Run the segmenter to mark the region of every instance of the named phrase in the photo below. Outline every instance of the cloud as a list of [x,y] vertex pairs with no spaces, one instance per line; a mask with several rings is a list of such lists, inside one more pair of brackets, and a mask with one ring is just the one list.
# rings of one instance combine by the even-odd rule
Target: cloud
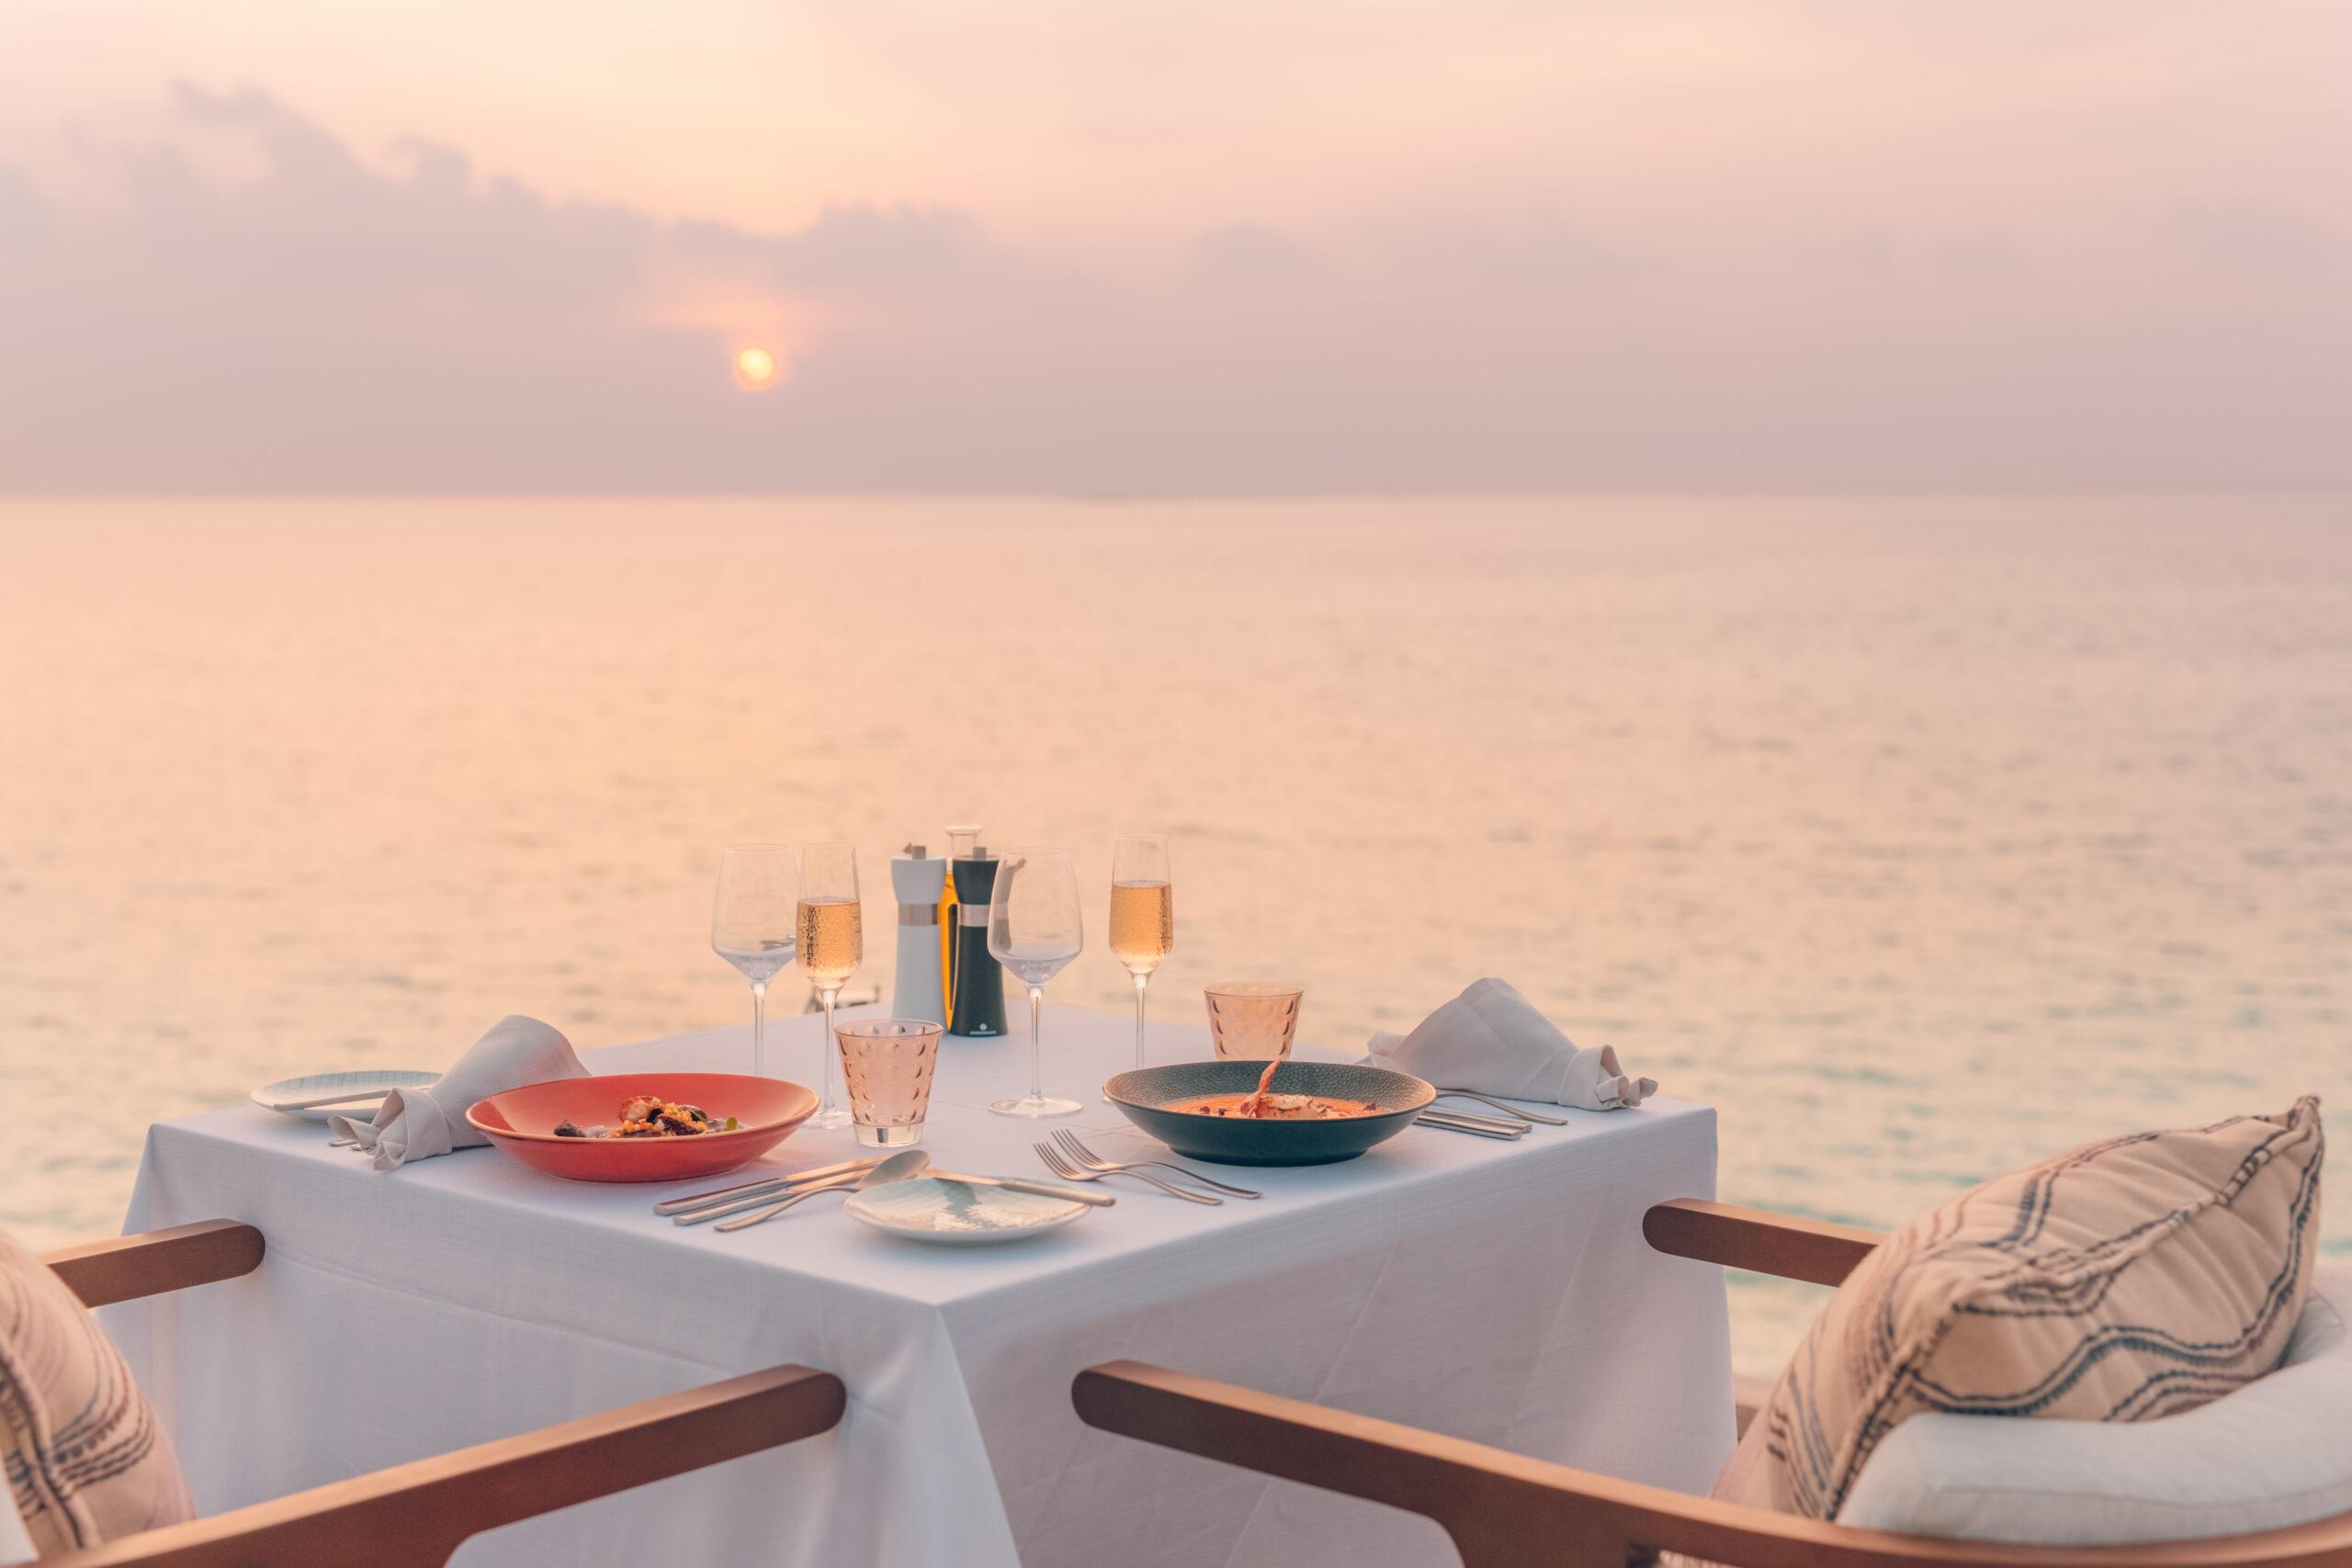
[[2176,203],[2156,217],[2155,238],[2161,245],[2227,277],[2257,277],[2328,268],[2340,280],[2352,267],[2344,235],[2305,211],[2272,204],[2243,201]]
[[1324,268],[1309,250],[1283,231],[1261,224],[1230,224],[1206,230],[1193,239],[1193,263],[1212,285],[1245,290],[1288,290],[1309,285],[1324,275]]
[[0,163],[0,254],[26,251],[48,236],[51,220],[50,207],[29,177],[22,171]]
[[[2312,480],[2351,477],[2336,428],[2352,398],[2352,317],[2335,231],[2290,204],[2188,200],[2060,239],[2017,225],[1855,222],[1851,214],[1676,239],[1606,230],[1562,204],[1397,206],[1317,229],[1260,219],[1204,227],[1165,254],[1001,240],[979,214],[936,206],[837,203],[797,231],[662,219],[623,204],[557,201],[433,140],[403,139],[375,160],[263,93],[178,87],[161,131],[86,141],[85,164],[62,182],[0,168],[0,491],[606,491],[808,489],[1090,491],[1504,490]],[[737,390],[728,366],[746,341],[781,352],[783,384],[758,397]]]

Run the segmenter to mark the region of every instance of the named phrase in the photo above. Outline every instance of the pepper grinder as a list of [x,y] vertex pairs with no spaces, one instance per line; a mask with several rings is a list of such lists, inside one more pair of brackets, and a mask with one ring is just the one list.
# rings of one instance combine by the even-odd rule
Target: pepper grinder
[[950,866],[956,897],[949,1034],[968,1038],[996,1038],[1006,1032],[1003,970],[988,947],[989,908],[999,863],[975,841],[967,854],[960,852]]
[[892,1016],[944,1023],[947,1019],[939,961],[939,904],[947,878],[947,862],[928,857],[923,845],[910,843],[891,863],[891,878],[899,907],[897,963],[892,998]]

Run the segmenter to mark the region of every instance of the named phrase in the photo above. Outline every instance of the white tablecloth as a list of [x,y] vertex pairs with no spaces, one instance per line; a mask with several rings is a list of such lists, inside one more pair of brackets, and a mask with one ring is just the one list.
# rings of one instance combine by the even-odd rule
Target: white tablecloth
[[[265,1231],[267,1259],[253,1277],[107,1311],[107,1319],[174,1433],[200,1506],[215,1511],[783,1361],[839,1372],[851,1400],[838,1432],[476,1539],[460,1564],[768,1564],[963,1568],[1107,1564],[1434,1564],[1455,1561],[1441,1531],[1413,1516],[1262,1478],[1082,1427],[1069,1407],[1070,1378],[1088,1364],[1127,1356],[1665,1485],[1703,1491],[1733,1442],[1725,1298],[1719,1269],[1649,1252],[1638,1222],[1655,1200],[1713,1194],[1716,1122],[1710,1108],[1657,1100],[1507,1143],[1414,1127],[1357,1162],[1294,1169],[1212,1168],[1266,1197],[1209,1209],[1114,1180],[1119,1203],[1032,1243],[969,1251],[915,1247],[866,1229],[822,1197],[772,1224],[731,1235],[656,1221],[648,1204],[673,1189],[562,1183],[484,1147],[379,1174],[316,1128],[246,1106],[154,1126],[127,1223],[133,1231],[226,1215]],[[988,1100],[1026,1086],[1026,1041],[945,1042],[925,1144],[945,1168],[1035,1174],[1038,1126],[989,1114]],[[1096,1085],[1133,1050],[1127,1020],[1057,1009],[1046,1017],[1047,1091]],[[738,1028],[587,1054],[594,1070],[744,1068],[748,1031]],[[802,1168],[852,1156],[851,1134],[801,1131],[777,1151],[777,1163]],[[1158,1150],[1088,1092],[1089,1110],[1063,1122],[1103,1145]],[[774,1071],[814,1084],[818,1020],[789,1020]],[[1154,1027],[1156,1061],[1206,1056],[1204,1030]]]

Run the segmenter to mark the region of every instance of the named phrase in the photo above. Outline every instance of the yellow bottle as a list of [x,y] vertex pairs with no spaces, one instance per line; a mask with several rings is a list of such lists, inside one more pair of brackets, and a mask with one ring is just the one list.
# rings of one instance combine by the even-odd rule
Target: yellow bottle
[[947,829],[950,843],[949,853],[950,872],[938,905],[939,957],[942,976],[942,992],[948,1019],[953,1019],[955,913],[958,901],[952,869],[954,861],[971,857],[980,829],[977,826],[951,826]]

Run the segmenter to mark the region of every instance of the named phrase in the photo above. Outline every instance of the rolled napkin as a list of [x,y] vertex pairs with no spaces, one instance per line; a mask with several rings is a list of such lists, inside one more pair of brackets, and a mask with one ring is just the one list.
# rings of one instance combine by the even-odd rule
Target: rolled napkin
[[1473,1090],[1500,1098],[1547,1101],[1599,1111],[1637,1105],[1658,1089],[1655,1079],[1626,1076],[1612,1046],[1578,1048],[1516,989],[1501,979],[1490,977],[1476,981],[1430,1015],[1408,1034],[1375,1033],[1364,1063],[1410,1074],[1442,1088]]
[[338,1136],[356,1139],[363,1150],[372,1151],[375,1168],[388,1171],[410,1160],[430,1157],[488,1142],[466,1119],[466,1111],[481,1098],[527,1084],[589,1076],[566,1037],[549,1025],[526,1016],[509,1015],[492,1027],[439,1078],[426,1086],[391,1089],[370,1122],[333,1115],[328,1123]]

